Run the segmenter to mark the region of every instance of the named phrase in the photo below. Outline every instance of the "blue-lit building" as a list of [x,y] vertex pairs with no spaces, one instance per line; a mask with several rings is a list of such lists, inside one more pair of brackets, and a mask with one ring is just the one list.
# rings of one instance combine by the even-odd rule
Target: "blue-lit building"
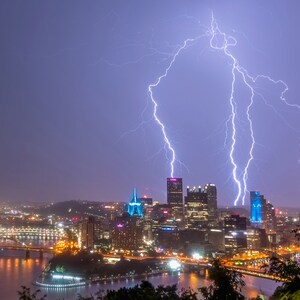
[[263,195],[261,195],[259,191],[251,191],[250,194],[250,209],[251,211],[250,216],[250,220],[253,225],[257,225],[261,227],[266,220],[266,200]]
[[136,216],[143,217],[143,205],[139,198],[137,196],[136,190],[134,187],[133,191],[133,195],[131,200],[128,204],[127,211],[130,216]]

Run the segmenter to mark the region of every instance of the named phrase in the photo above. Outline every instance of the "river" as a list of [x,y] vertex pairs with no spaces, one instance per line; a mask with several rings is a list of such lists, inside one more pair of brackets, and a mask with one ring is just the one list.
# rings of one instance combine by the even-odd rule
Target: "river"
[[[39,260],[38,253],[31,253],[31,259],[25,260],[25,251],[11,251],[2,250],[0,253],[0,290],[1,292],[0,299],[11,300],[18,299],[17,291],[20,290],[21,285],[29,287],[34,291],[39,288],[32,284],[40,274],[42,269],[45,267],[50,257],[45,256],[43,260]],[[141,279],[135,279],[133,280],[124,280],[104,283],[72,288],[49,289],[41,288],[43,294],[47,294],[47,300],[75,300],[78,293],[85,296],[93,294],[99,290],[116,289],[125,286],[130,287],[139,283]],[[161,284],[168,285],[177,284],[179,288],[183,287],[186,288],[191,287],[194,291],[201,286],[208,285],[209,281],[194,274],[187,274],[183,273],[170,275],[166,274],[146,278],[156,286]],[[254,297],[261,292],[266,295],[271,295],[280,283],[267,279],[250,276],[245,276],[246,286],[243,291],[244,295],[249,298]]]

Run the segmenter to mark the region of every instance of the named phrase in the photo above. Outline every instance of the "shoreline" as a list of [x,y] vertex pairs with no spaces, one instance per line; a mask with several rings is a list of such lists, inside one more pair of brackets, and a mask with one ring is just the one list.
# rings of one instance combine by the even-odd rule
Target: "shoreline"
[[113,282],[117,280],[118,281],[123,281],[137,279],[146,279],[149,277],[155,277],[164,274],[169,274],[175,275],[173,274],[178,274],[178,272],[167,272],[157,271],[159,272],[147,273],[139,274],[127,276],[126,275],[120,276],[114,276],[102,278],[89,278],[85,280],[79,282],[59,283],[51,283],[50,279],[49,282],[41,282],[37,280],[33,283],[35,285],[44,288],[72,288],[80,286],[85,286],[96,285],[100,283]]

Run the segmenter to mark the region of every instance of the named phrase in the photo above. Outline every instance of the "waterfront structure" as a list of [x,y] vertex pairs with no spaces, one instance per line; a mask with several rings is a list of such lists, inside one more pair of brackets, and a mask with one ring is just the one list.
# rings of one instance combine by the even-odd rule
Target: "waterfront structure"
[[247,218],[245,217],[241,217],[238,215],[231,215],[230,217],[226,217],[224,218],[225,240],[225,251],[229,253],[232,253],[237,251],[238,250],[247,248]]
[[183,193],[182,178],[167,178],[167,203],[171,206],[173,213],[173,217],[176,219],[182,219],[183,217]]
[[187,187],[187,196],[185,196],[185,213],[186,217],[187,225],[188,228],[193,229],[202,228],[206,226],[208,222],[208,194],[204,192],[201,190],[201,186],[197,187],[199,188],[193,187],[194,188]]

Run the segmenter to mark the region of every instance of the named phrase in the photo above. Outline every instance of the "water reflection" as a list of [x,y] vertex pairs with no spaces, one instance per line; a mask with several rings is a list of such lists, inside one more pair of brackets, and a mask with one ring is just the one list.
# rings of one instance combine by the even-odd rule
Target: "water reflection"
[[[17,290],[20,290],[21,284],[36,290],[38,287],[31,285],[40,274],[42,269],[45,267],[50,256],[46,256],[42,260],[38,258],[38,253],[32,253],[30,259],[25,260],[25,251],[0,251],[0,281],[1,299],[17,299]],[[70,300],[75,299],[77,294],[88,296],[100,290],[117,289],[124,286],[128,287],[132,287],[140,283],[140,279],[129,279],[125,280],[117,280],[113,281],[109,280],[100,284],[96,284],[87,286],[72,288],[66,288],[48,289],[42,288],[42,294],[47,294],[47,300],[61,299]],[[155,286],[160,285],[170,285],[177,284],[179,290],[183,287],[192,289],[196,291],[200,286],[206,286],[210,284],[208,280],[195,274],[180,274],[174,273],[173,275],[165,274],[153,277],[143,278],[152,282]],[[265,295],[271,295],[279,283],[266,279],[248,276],[245,276],[246,286],[243,291],[247,297],[254,297],[262,291]]]

